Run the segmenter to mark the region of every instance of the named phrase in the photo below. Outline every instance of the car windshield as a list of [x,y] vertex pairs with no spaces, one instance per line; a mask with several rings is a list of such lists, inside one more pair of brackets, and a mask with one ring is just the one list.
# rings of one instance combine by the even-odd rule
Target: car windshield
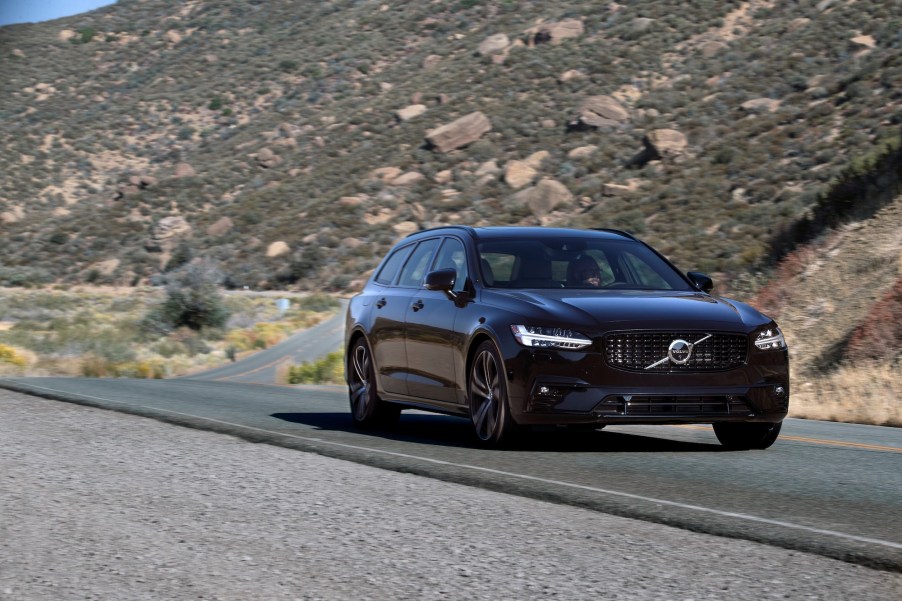
[[483,280],[487,287],[518,289],[558,289],[562,288],[601,289],[690,290],[689,286],[680,274],[646,246],[635,241],[598,238],[567,238],[563,239],[511,239],[484,241],[478,245]]

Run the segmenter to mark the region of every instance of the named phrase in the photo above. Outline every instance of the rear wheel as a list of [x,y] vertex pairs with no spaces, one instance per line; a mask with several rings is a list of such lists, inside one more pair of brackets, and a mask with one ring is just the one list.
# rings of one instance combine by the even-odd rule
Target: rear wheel
[[480,442],[488,446],[498,446],[512,437],[516,425],[510,414],[508,395],[501,357],[493,342],[485,341],[478,348],[471,367],[468,388],[470,414],[476,436]]
[[733,423],[727,422],[713,424],[714,431],[718,439],[725,448],[733,450],[765,449],[771,446],[777,439],[783,423]]
[[347,368],[349,391],[350,408],[353,422],[355,426],[365,428],[389,425],[397,420],[400,413],[399,406],[386,403],[378,397],[375,384],[375,368],[370,350],[365,340],[361,337],[353,344],[349,353]]

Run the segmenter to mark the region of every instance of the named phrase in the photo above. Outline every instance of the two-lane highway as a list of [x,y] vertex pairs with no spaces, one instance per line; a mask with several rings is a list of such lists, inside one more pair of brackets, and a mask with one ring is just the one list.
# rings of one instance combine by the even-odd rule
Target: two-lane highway
[[376,466],[673,525],[692,530],[769,543],[893,571],[902,570],[902,429],[787,419],[781,438],[767,451],[724,452],[709,428],[701,426],[626,426],[585,433],[558,431],[537,432],[510,450],[484,450],[473,444],[466,420],[405,411],[397,427],[387,431],[359,432],[351,427],[345,391],[339,387],[282,387],[181,379],[161,381],[54,378],[15,378],[0,380],[0,385],[32,394],[133,413]]

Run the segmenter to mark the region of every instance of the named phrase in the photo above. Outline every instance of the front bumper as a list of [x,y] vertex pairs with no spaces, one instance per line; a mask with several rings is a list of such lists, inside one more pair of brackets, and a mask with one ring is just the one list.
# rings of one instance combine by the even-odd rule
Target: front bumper
[[512,414],[517,422],[523,424],[574,424],[587,423],[610,424],[622,423],[641,424],[741,422],[779,422],[787,415],[789,400],[789,372],[787,351],[751,352],[746,365],[726,371],[698,373],[637,373],[609,367],[599,353],[522,349],[506,362]]

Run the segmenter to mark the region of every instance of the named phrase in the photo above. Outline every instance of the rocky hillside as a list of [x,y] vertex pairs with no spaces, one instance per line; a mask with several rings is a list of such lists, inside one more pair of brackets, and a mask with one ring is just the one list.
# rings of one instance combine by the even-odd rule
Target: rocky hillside
[[229,286],[352,290],[393,241],[412,230],[442,224],[545,224],[627,228],[656,245],[683,267],[714,272],[740,294],[757,287],[754,275],[797,243],[792,237],[839,175],[855,161],[898,141],[902,99],[902,7],[886,0],[752,1],[670,0],[624,2],[477,0],[438,2],[235,0],[123,0],[89,14],[38,24],[0,28],[0,257],[0,286],[80,282],[130,284],[151,280],[197,257],[218,265]]

